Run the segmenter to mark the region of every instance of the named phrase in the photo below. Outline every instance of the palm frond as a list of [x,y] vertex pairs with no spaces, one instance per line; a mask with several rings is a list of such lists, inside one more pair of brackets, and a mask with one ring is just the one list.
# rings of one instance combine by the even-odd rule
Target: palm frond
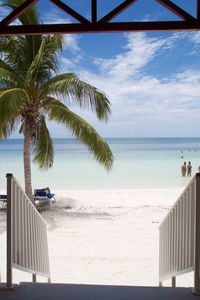
[[17,83],[18,79],[18,77],[12,72],[6,69],[0,67],[0,87],[2,83],[8,83],[10,85],[11,82],[14,86]]
[[12,109],[13,111],[17,111],[21,110],[22,106],[30,102],[29,96],[26,91],[26,90],[19,88],[11,88],[13,89],[8,89],[2,92],[1,91],[0,99],[1,105],[8,105],[8,110]]
[[1,91],[0,94],[0,136],[1,138],[5,138],[9,136],[16,128],[20,120],[20,115],[27,96],[25,91],[20,89],[9,89],[11,90]]
[[0,139],[5,139],[9,137],[17,128],[20,121],[20,118],[19,117],[15,117],[13,118],[11,117],[5,121],[2,121],[0,124]]
[[[0,56],[3,60],[8,65],[14,70],[15,70],[18,77],[22,77],[24,79],[27,70],[34,58],[37,54],[40,47],[42,37],[38,35],[36,36],[27,35],[29,36],[8,36],[0,38]],[[38,21],[33,17],[32,21],[29,20],[30,15],[32,18],[32,12],[29,16],[29,10],[23,14],[24,22],[29,22],[25,25],[32,24],[37,24]],[[13,9],[17,7],[21,1],[17,1],[4,1],[4,6],[8,6]]]
[[12,89],[8,91],[1,91],[0,94],[0,138],[7,138],[16,128],[19,123],[20,119],[20,116],[21,98],[16,97],[16,93],[14,93],[15,89]]
[[58,68],[57,51],[61,49],[62,45],[62,36],[51,35],[49,36],[43,36],[41,42],[40,46],[36,55],[32,60],[32,61],[26,75],[26,81],[31,83],[30,84],[32,85],[36,83],[36,82],[41,84],[42,83],[46,82],[51,76],[51,72],[57,72]]
[[26,81],[35,84],[40,67],[41,64],[44,56],[45,40],[43,39],[37,54],[32,61],[32,62],[26,74]]
[[44,84],[41,90],[41,95],[48,94],[53,94],[59,97],[65,98],[67,96],[71,101],[75,101],[77,103],[82,107],[90,109],[96,112],[97,117],[101,120],[105,120],[107,121],[111,112],[111,104],[105,94],[94,87],[80,80],[75,74],[71,73],[67,73],[59,75],[52,78]]
[[43,37],[45,40],[45,46],[46,44],[45,51],[45,62],[46,66],[48,66],[50,70],[56,73],[58,72],[59,64],[58,57],[59,51],[63,50],[62,49],[63,41],[63,35],[48,35]]
[[12,72],[13,71],[11,67],[7,64],[0,58],[0,68],[2,68],[8,71]]
[[45,119],[46,118],[42,115],[39,120],[37,128],[37,134],[35,140],[33,141],[34,149],[33,148],[34,157],[33,162],[35,162],[39,167],[40,168],[47,169],[51,167],[52,167],[54,159],[54,149],[53,142],[50,136],[50,134],[46,125]]
[[0,41],[0,53],[1,61],[0,66],[7,70],[9,70],[18,77],[18,83],[21,82],[21,86],[24,81],[24,75],[26,72],[27,68],[26,61],[26,57],[30,54],[25,55],[24,51],[24,36],[16,37],[10,36],[8,37],[3,37]]
[[57,122],[64,125],[70,129],[73,135],[77,137],[81,142],[85,144],[94,158],[108,170],[111,170],[113,162],[113,155],[108,145],[100,136],[92,126],[79,116],[70,110],[63,104],[58,101],[56,101],[46,106],[48,107],[49,113],[49,119]]

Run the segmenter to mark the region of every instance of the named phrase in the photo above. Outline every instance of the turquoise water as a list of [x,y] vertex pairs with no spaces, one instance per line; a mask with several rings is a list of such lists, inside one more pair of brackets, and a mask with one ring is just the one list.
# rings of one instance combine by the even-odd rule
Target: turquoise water
[[[46,171],[40,171],[36,166],[32,165],[33,181],[33,187],[50,186],[52,190],[81,189],[118,189],[141,188],[175,188],[184,187],[187,183],[189,179],[180,177],[180,167],[183,161],[191,160],[193,168],[193,175],[197,170],[197,168],[200,164],[200,138],[148,138],[118,139],[106,139],[113,152],[115,157],[114,165],[112,171],[109,173],[99,165],[95,161],[84,146],[74,139],[54,139],[55,151],[55,159],[53,169]],[[0,189],[5,189],[5,173],[13,173],[18,179],[23,187],[23,141],[18,139],[8,139],[0,142]]]

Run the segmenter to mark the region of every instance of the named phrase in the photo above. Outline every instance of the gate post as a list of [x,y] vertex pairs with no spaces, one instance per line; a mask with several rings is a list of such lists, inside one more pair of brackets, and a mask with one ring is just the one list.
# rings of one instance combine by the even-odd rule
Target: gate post
[[195,223],[195,227],[194,246],[194,286],[195,294],[200,294],[200,173],[197,173],[196,176],[196,206]]
[[6,175],[7,179],[7,287],[11,287],[12,285],[12,217],[11,198],[11,188],[12,174],[8,174]]

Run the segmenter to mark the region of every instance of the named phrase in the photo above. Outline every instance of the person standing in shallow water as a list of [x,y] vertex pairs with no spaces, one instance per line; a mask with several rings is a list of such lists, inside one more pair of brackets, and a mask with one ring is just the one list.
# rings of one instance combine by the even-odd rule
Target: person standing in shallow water
[[192,174],[192,166],[190,161],[189,160],[187,167],[187,176],[191,176]]
[[185,177],[187,172],[187,166],[185,161],[184,163],[181,167],[181,173],[182,177]]

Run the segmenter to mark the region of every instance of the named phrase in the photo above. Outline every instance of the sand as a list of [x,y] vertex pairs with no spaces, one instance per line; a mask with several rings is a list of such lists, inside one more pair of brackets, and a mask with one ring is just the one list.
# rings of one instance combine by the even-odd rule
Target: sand
[[[181,189],[157,190],[78,190],[56,191],[57,201],[50,210],[42,213],[47,225],[52,282],[69,283],[80,283],[122,285],[135,285],[156,286],[158,283],[158,264],[159,226],[162,220],[181,192]],[[0,265],[2,281],[5,281],[5,215],[1,211],[0,216]],[[20,271],[13,271],[14,282],[27,281],[31,281],[31,275]],[[178,286],[191,286],[193,274],[179,277],[177,281]],[[46,280],[38,278],[42,281]]]

